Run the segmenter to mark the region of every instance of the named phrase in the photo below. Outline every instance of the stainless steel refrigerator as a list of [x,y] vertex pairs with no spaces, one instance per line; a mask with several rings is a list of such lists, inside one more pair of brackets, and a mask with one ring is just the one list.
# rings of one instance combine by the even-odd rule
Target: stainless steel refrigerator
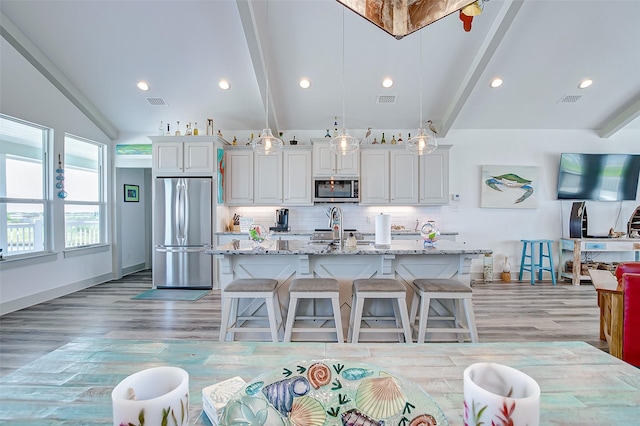
[[154,204],[153,221],[154,243],[153,288],[178,288],[183,289],[212,288],[213,278],[213,260],[211,255],[205,254],[205,249],[211,246],[213,217],[213,182],[211,178],[191,177],[187,178],[156,178],[154,184]]

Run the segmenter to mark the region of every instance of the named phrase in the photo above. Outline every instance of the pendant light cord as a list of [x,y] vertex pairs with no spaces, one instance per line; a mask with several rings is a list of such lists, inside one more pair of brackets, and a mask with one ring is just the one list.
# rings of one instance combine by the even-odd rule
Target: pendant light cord
[[419,58],[420,62],[419,66],[420,74],[419,80],[420,106],[420,110],[419,125],[418,129],[422,129],[423,128],[422,124],[423,112],[423,92],[422,69],[422,32],[420,32],[420,40],[419,44],[420,50]]
[[345,116],[346,116],[345,111],[345,52],[345,15],[344,8],[342,8],[342,67],[342,97],[343,119],[343,129],[346,129]]
[[268,123],[269,105],[269,63],[268,55],[267,51],[270,40],[269,17],[269,1],[267,0],[266,4],[267,26],[266,30],[267,34],[267,40],[264,51],[265,55],[265,73],[266,81],[265,108],[266,112],[265,125],[265,129],[270,128]]

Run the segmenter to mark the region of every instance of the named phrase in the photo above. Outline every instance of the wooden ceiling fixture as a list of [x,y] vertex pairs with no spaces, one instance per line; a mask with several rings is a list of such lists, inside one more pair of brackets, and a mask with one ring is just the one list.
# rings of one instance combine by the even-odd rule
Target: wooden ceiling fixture
[[394,37],[400,39],[434,22],[475,2],[475,0],[350,0],[336,0]]

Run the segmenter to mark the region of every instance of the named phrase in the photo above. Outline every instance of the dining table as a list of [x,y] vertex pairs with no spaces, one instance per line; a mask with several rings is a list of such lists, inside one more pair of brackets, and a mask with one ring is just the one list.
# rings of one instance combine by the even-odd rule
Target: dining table
[[[159,340],[134,340],[83,336],[0,378],[0,424],[41,425],[104,425],[112,423],[111,393],[114,387],[127,376],[144,369],[166,365],[181,367],[189,373],[189,425],[207,425],[211,424],[203,411],[202,388],[238,376],[246,382],[289,363],[318,360],[341,360],[347,363],[363,363],[376,366],[417,386],[438,404],[451,426],[463,425],[463,372],[469,365],[480,362],[495,362],[518,369],[537,381],[541,389],[540,408],[540,425],[636,425],[640,416],[640,370],[584,342],[576,341],[552,342],[476,343],[365,343],[351,344],[308,342],[277,343],[265,342],[223,342],[201,339]],[[326,425],[339,424],[339,419]]]

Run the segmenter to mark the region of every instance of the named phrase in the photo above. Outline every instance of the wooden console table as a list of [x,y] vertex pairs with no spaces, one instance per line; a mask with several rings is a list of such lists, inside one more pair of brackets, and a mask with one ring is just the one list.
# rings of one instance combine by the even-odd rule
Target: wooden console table
[[[558,280],[565,278],[570,278],[573,285],[579,285],[581,280],[590,280],[590,275],[581,275],[581,264],[582,254],[586,252],[634,252],[636,261],[640,261],[640,239],[622,238],[569,238],[565,239],[560,239],[559,246]],[[573,260],[573,266],[572,271],[565,272],[565,264],[566,260]],[[570,257],[567,255],[571,253]]]
[[622,360],[623,324],[624,302],[623,289],[619,286],[615,276],[610,271],[604,270],[590,270],[589,273],[593,284],[597,291],[598,297],[598,305],[600,308],[600,339],[608,341],[610,354]]

